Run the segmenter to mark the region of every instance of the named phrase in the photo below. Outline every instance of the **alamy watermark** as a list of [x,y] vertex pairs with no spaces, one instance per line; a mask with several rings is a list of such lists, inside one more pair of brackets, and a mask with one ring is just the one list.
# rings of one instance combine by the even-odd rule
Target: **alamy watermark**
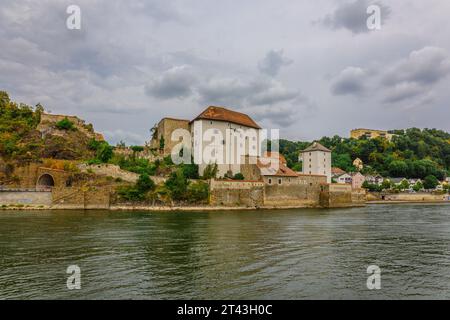
[[370,265],[367,269],[367,274],[371,274],[370,275],[367,279],[366,285],[369,290],[380,290],[381,288],[381,270],[378,266],[374,265]]
[[75,265],[71,265],[67,267],[66,273],[71,275],[67,278],[66,285],[69,290],[80,290],[81,288],[81,270],[79,266]]
[[177,142],[171,150],[171,158],[174,164],[191,164],[192,162],[196,164],[215,164],[238,165],[243,163],[254,164],[258,161],[277,170],[279,165],[278,156],[270,159],[263,157],[263,151],[268,150],[268,142],[271,141],[270,151],[273,153],[279,151],[279,146],[277,142],[279,138],[279,129],[270,129],[270,137],[268,129],[253,129],[209,127],[204,130],[202,123],[194,123],[191,131],[185,129],[179,128],[173,131],[171,135],[171,142]]
[[71,5],[67,7],[66,12],[69,15],[66,20],[66,25],[67,29],[72,30],[80,30],[81,28],[81,10],[79,6],[77,5]]
[[367,8],[366,12],[369,16],[366,21],[367,28],[370,30],[380,30],[381,28],[381,7],[378,5],[371,5]]

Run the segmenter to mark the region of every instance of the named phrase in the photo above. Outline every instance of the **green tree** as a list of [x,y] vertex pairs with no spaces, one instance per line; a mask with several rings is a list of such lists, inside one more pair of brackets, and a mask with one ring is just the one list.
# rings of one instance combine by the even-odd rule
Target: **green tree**
[[184,175],[182,169],[177,169],[176,171],[172,173],[165,183],[166,186],[170,191],[172,199],[177,200],[185,200],[187,196],[187,188],[189,183],[187,179]]
[[140,175],[137,182],[136,183],[136,188],[143,193],[150,191],[155,189],[155,184],[153,180],[148,176],[149,175],[145,173]]
[[417,192],[421,191],[424,187],[422,182],[421,181],[417,181],[413,187],[413,190]]
[[99,160],[103,163],[106,163],[112,158],[113,154],[113,147],[111,146],[106,142],[102,142],[98,147],[96,156],[98,160]]
[[164,150],[165,145],[165,141],[163,136],[161,136],[159,143],[159,150],[162,151]]
[[430,175],[426,177],[425,178],[423,184],[424,188],[429,190],[434,189],[439,185],[439,181],[438,180],[435,176],[431,175]]
[[392,188],[392,184],[390,180],[388,179],[384,179],[382,183],[381,184],[381,189],[384,190],[388,190]]
[[211,179],[216,178],[218,171],[218,167],[217,163],[213,163],[215,164],[208,164],[204,170],[203,175],[203,179]]

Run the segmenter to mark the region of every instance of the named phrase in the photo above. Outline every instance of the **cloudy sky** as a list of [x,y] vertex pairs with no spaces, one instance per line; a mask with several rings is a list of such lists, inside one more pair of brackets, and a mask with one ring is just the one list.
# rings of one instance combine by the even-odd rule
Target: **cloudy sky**
[[[326,135],[348,136],[350,129],[360,127],[386,129],[415,127],[434,127],[450,131],[450,36],[450,0],[396,0],[390,1],[344,0],[259,0],[237,1],[197,0],[164,1],[74,0],[0,0],[0,90],[7,90],[13,100],[33,105],[39,102],[52,112],[78,115],[90,122],[113,143],[123,140],[130,144],[142,144],[149,136],[149,129],[163,116],[191,119],[209,105],[222,105],[247,113],[266,128],[281,128],[280,136],[291,139],[310,140]],[[81,30],[70,30],[66,27],[67,7],[73,3],[81,8]],[[367,6],[377,4],[381,9],[381,30],[367,29]]]

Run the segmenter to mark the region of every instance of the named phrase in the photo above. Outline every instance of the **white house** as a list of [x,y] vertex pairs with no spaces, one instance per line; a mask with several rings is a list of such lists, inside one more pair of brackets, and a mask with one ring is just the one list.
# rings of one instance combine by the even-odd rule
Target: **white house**
[[352,176],[350,174],[346,173],[340,175],[336,177],[335,178],[335,179],[337,183],[346,184],[352,184]]
[[319,143],[315,142],[300,153],[299,160],[302,161],[302,173],[312,175],[322,175],[327,177],[327,183],[331,183],[331,150],[330,150]]
[[207,165],[217,163],[218,167],[218,172],[217,176],[224,176],[228,173],[233,175],[240,172],[240,164],[243,156],[248,156],[256,158],[260,155],[260,133],[261,127],[252,119],[248,115],[221,107],[210,106],[190,122],[190,127],[192,139],[192,146],[194,161],[199,164],[199,173],[201,176]]

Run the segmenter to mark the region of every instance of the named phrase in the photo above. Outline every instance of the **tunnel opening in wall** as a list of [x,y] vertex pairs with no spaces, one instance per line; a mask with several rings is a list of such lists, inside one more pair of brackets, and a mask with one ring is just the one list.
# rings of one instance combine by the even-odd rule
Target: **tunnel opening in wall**
[[43,174],[38,178],[37,185],[37,189],[50,189],[55,186],[55,183],[53,177],[49,174]]

